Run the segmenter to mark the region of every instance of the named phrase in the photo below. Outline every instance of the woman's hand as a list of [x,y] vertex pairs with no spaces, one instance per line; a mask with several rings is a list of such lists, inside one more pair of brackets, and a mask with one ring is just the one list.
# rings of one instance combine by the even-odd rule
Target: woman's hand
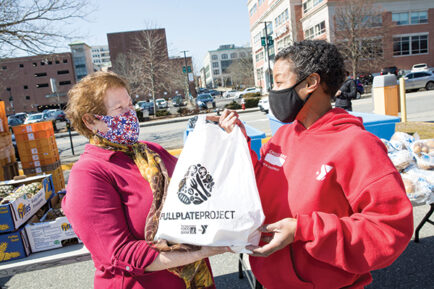
[[247,135],[246,130],[244,125],[239,118],[239,116],[237,112],[233,110],[231,110],[225,109],[222,113],[219,119],[219,124],[227,133],[231,133],[236,124],[237,125],[238,125],[245,136],[247,139]]
[[272,235],[262,235],[261,240],[268,243],[261,247],[253,246],[248,246],[247,249],[253,252],[252,256],[259,256],[264,257],[268,256],[277,251],[287,246],[294,241],[294,237],[297,225],[297,220],[292,218],[286,218],[272,224],[265,225],[260,228],[260,231],[264,233],[272,233]]

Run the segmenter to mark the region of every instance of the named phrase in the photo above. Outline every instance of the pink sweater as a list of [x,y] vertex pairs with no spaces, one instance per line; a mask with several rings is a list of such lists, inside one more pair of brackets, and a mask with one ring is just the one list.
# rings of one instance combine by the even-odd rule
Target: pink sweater
[[[153,198],[149,183],[144,180],[134,162],[125,153],[107,150],[93,145],[87,144],[84,152],[71,171],[67,188],[67,195],[63,198],[62,206],[67,217],[76,233],[91,253],[96,269],[94,283],[95,289],[118,288],[139,289],[146,288],[168,288],[172,289],[185,288],[184,282],[180,279],[166,270],[154,272],[145,272],[145,268],[152,263],[159,253],[151,248],[144,240],[144,231],[145,223]],[[171,176],[177,160],[159,145],[152,143],[147,143],[151,149],[160,155]]]

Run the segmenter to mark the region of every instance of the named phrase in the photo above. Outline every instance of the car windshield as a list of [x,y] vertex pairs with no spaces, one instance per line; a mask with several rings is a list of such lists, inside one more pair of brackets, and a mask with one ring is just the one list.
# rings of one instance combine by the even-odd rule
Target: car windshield
[[29,120],[35,120],[42,119],[43,117],[43,115],[41,114],[37,114],[29,116]]
[[156,100],[157,103],[163,103],[165,101],[163,100]]
[[200,100],[205,100],[210,98],[212,97],[208,94],[201,94],[196,97]]
[[418,64],[420,65],[414,65],[414,68],[419,68],[427,66],[424,64]]

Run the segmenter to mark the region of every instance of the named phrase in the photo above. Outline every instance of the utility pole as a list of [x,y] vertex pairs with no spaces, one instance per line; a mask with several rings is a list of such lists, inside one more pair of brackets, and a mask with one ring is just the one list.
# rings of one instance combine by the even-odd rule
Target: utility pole
[[269,50],[269,46],[272,45],[273,45],[273,41],[272,37],[268,35],[267,24],[273,22],[267,21],[265,21],[261,23],[264,23],[265,31],[265,37],[263,37],[261,42],[262,46],[264,46],[266,51],[268,67],[268,72],[269,80],[268,91],[270,91],[272,87],[273,82],[270,65]]
[[189,101],[189,97],[190,93],[189,88],[188,71],[187,60],[186,56],[186,52],[189,52],[187,51],[181,51],[184,55],[185,74],[186,76],[186,91],[185,89],[186,93],[185,98],[187,102]]

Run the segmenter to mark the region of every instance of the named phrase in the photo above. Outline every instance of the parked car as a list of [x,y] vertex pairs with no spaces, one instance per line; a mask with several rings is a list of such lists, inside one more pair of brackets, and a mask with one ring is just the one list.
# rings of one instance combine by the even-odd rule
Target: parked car
[[215,108],[216,106],[214,99],[210,93],[202,93],[204,94],[199,94],[196,99],[196,103],[199,108],[202,109],[207,109],[209,104],[212,105],[212,108]]
[[47,114],[49,119],[55,121],[64,121],[66,120],[66,116],[64,112],[62,110],[58,109],[51,109],[53,110],[49,110],[45,113]]
[[28,116],[24,122],[24,124],[30,124],[39,122],[46,121],[48,117],[46,113],[36,113]]
[[228,98],[235,97],[238,91],[236,90],[231,90],[224,92],[223,95],[224,98]]
[[421,64],[416,64],[412,66],[411,72],[426,71],[430,70],[429,69],[427,64],[425,63],[419,63]]
[[198,94],[204,93],[208,93],[208,89],[206,88],[198,88],[197,93],[198,91]]
[[28,115],[28,114],[24,112],[19,112],[21,113],[17,113],[13,116],[19,119],[23,122],[24,122]]
[[208,90],[207,94],[208,93],[211,94],[213,97],[220,96],[222,95],[220,91],[214,90]]
[[385,75],[390,73],[391,74],[395,74],[396,76],[398,75],[398,71],[399,71],[397,67],[396,66],[392,66],[390,67],[386,67],[381,70],[381,75]]
[[237,92],[237,95],[236,93],[235,98],[242,98],[245,94],[254,93],[261,93],[261,90],[259,88],[253,87],[249,87],[251,88],[247,88],[242,91]]
[[422,71],[418,72],[413,72],[408,74],[404,76],[405,84],[405,89],[408,90],[418,90],[422,88],[424,88],[427,90],[434,90],[434,74],[428,71]]
[[147,110],[149,113],[149,115],[154,115],[154,107],[153,102],[142,101],[138,101],[135,106],[136,110],[141,110],[139,111]]
[[258,103],[258,108],[261,109],[259,110],[268,114],[269,110],[269,101],[268,96],[266,97],[264,97],[260,99]]
[[166,100],[163,98],[158,98],[157,100],[156,98],[156,103],[157,109],[166,109],[168,108],[168,104]]
[[178,107],[182,106],[186,106],[187,104],[187,103],[183,96],[181,95],[176,95],[172,97],[172,102],[173,106]]

